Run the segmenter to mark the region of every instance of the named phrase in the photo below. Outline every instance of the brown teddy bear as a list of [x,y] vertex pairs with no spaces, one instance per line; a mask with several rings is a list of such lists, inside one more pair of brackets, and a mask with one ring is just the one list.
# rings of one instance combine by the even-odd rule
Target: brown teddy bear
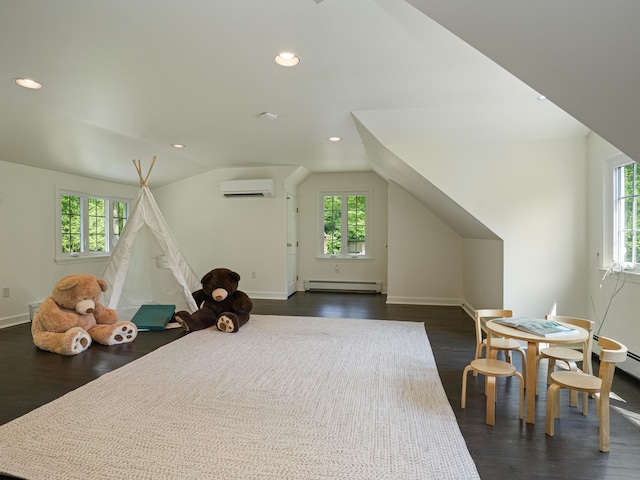
[[101,295],[108,287],[106,281],[87,274],[74,274],[63,278],[56,284],[50,297],[43,301],[34,315],[31,329],[34,343],[40,349],[64,355],[76,355],[86,350],[93,341],[105,345],[113,345],[132,342],[137,337],[137,327],[132,322],[118,322],[117,312],[100,304],[99,299]]
[[238,273],[226,268],[217,268],[206,274],[201,281],[203,288],[192,293],[197,305],[201,307],[192,314],[186,311],[177,311],[174,317],[177,322],[181,324],[184,330],[189,331],[201,330],[215,325],[220,330],[224,332],[235,332],[249,320],[253,305],[251,300],[244,292],[237,290],[240,277]]

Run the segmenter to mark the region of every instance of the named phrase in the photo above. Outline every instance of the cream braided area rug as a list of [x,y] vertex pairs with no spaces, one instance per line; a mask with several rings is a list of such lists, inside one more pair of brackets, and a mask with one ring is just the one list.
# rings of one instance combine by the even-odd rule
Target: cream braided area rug
[[389,321],[253,315],[250,321],[233,335],[210,329],[189,334],[46,405],[0,427],[0,472],[30,479],[274,479],[390,479],[474,479],[479,478],[441,384],[423,323]]

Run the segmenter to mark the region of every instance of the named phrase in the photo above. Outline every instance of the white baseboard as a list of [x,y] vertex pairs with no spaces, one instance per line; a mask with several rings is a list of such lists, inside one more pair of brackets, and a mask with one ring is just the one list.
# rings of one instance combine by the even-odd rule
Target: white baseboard
[[7,317],[0,319],[0,328],[5,328],[30,322],[29,315],[27,314],[24,314],[11,317]]
[[243,290],[251,299],[274,300],[286,300],[288,297],[287,293],[283,292],[251,292]]
[[459,298],[441,298],[419,297],[390,296],[388,294],[386,302],[388,304],[397,304],[420,305],[450,306],[460,306],[463,301]]
[[464,300],[461,305],[462,307],[469,316],[473,319],[475,315],[475,308],[466,302]]

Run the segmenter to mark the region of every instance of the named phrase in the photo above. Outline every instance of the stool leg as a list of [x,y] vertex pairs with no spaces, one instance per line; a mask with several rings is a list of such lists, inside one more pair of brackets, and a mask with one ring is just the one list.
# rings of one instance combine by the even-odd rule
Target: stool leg
[[487,391],[486,406],[486,424],[490,425],[494,425],[495,421],[496,383],[496,377],[492,376],[486,376],[486,387]]
[[555,410],[558,407],[555,396],[559,393],[559,385],[553,383],[548,389],[546,409],[546,434],[549,436],[554,436],[554,429],[556,414]]
[[600,406],[599,426],[600,451],[605,452],[610,452],[610,423],[609,400],[608,396],[602,397],[601,395],[600,401],[599,408]]
[[[462,388],[461,397],[462,395],[461,404],[461,408],[464,409],[466,405],[466,396],[467,376],[468,372],[471,367],[472,366],[468,366],[463,370]],[[475,369],[474,372],[475,374]]]
[[570,390],[570,406],[575,407],[577,406],[578,402],[578,392],[575,390]]
[[[574,390],[570,390],[570,406],[575,407],[577,407],[578,403],[578,391]],[[578,370],[576,363],[574,362],[566,361],[568,362],[564,362],[568,365],[570,371],[572,371],[577,372]]]
[[547,380],[547,385],[549,385],[552,383],[551,380],[551,374],[555,369],[555,359],[549,358],[548,361]]
[[[479,343],[476,348],[476,352],[475,359],[478,359],[482,357],[482,352],[485,348],[485,344],[483,343]],[[478,374],[476,370],[473,370],[473,374],[474,378]]]
[[520,353],[522,362],[522,374],[526,379],[527,371],[527,360],[525,354],[523,350],[516,350]]

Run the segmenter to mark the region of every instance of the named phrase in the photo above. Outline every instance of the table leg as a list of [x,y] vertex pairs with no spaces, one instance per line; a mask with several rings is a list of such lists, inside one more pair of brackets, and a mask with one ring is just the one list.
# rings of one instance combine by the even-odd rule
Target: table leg
[[526,422],[533,424],[535,423],[536,382],[537,378],[536,360],[537,352],[537,342],[528,342],[527,353],[526,392],[525,391],[526,405]]

